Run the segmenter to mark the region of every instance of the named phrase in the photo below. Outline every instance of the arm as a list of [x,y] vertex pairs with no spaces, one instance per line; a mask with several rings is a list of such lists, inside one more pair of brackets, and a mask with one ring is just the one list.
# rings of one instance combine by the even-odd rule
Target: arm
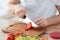
[[48,24],[46,25],[51,25],[60,23],[60,4],[59,7],[57,4],[56,8],[58,9],[59,13],[59,15],[55,16],[51,18],[47,19]]
[[38,27],[42,28],[40,27],[46,27],[50,25],[56,24],[60,23],[60,11],[60,6],[56,6],[57,10],[58,8],[59,14],[59,15],[53,16],[55,17],[47,18],[47,19],[43,17],[36,20],[35,19],[35,23],[39,26]]

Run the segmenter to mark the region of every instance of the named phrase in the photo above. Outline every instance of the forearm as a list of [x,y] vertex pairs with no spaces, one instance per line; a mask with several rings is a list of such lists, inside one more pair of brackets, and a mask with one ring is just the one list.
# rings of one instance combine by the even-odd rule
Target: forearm
[[60,5],[57,5],[56,8],[58,9],[59,13],[59,15],[55,16],[51,18],[47,19],[48,25],[51,25],[60,23],[60,9]]
[[58,15],[51,18],[48,18],[47,21],[48,25],[51,25],[60,23],[60,15]]

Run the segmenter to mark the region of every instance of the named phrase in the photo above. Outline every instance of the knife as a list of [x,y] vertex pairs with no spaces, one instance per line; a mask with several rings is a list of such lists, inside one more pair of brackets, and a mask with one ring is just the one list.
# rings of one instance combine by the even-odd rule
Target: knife
[[36,24],[31,20],[27,17],[26,18],[22,19],[24,18],[19,18],[19,21],[27,24],[30,22],[32,23],[32,27],[38,27],[38,25]]

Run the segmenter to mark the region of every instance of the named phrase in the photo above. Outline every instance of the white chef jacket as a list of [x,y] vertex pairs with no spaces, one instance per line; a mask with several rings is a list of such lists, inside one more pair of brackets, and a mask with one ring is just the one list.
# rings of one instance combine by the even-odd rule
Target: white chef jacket
[[41,17],[49,18],[55,16],[56,14],[56,9],[55,4],[53,0],[21,0],[23,5],[23,7],[24,5],[27,11],[26,16],[28,17],[33,21]]

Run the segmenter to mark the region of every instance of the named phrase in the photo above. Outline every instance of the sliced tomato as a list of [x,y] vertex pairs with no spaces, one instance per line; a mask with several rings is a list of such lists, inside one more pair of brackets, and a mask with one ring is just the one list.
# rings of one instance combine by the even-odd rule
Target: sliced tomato
[[26,28],[25,27],[25,31],[28,31],[30,29]]
[[31,28],[32,27],[32,23],[30,21],[27,25],[28,28]]
[[32,24],[30,21],[27,25],[28,26],[24,29],[27,31],[31,29],[32,27],[33,29]]
[[50,34],[50,37],[56,39],[60,39],[60,32],[54,32]]

